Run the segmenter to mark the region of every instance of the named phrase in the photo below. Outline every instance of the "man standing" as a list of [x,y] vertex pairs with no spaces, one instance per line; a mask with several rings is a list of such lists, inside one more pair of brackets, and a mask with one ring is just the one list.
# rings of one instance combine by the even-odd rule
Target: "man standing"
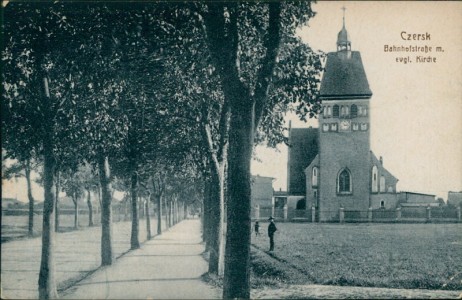
[[270,239],[270,247],[269,251],[273,251],[274,249],[274,234],[277,230],[277,229],[274,222],[274,218],[272,217],[269,218],[270,223],[268,227],[268,235]]
[[260,235],[259,228],[260,228],[259,221],[256,221],[254,226],[255,234],[256,236]]

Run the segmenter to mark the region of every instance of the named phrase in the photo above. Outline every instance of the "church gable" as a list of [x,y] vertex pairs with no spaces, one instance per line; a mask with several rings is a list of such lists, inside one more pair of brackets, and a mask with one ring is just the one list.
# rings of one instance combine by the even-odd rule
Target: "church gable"
[[371,150],[371,193],[396,193],[396,185],[399,180],[386,169],[384,168],[382,159],[379,160]]

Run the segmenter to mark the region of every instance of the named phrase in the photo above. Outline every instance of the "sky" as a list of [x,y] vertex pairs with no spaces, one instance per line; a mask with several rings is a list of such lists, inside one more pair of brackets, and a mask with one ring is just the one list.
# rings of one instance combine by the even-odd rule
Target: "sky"
[[[326,52],[336,51],[336,41],[338,32],[342,29],[343,6],[346,7],[345,16],[346,28],[350,37],[353,51],[360,51],[370,87],[373,93],[370,103],[371,131],[371,150],[378,156],[383,156],[384,166],[399,179],[398,190],[434,194],[447,200],[447,191],[462,191],[462,38],[462,2],[377,2],[347,1],[341,2],[331,1],[325,2],[321,1],[312,6],[317,14],[309,23],[298,32],[304,42],[308,44],[314,49]],[[262,162],[252,161],[252,174],[257,175],[274,177],[273,188],[285,190],[287,177],[287,146],[281,145],[278,152],[261,146],[256,149],[257,155]],[[418,55],[436,57],[436,63],[416,63],[416,53],[384,52],[384,45],[407,46],[427,46],[433,48],[431,53]],[[318,127],[317,120],[311,120],[307,123],[299,121],[296,116],[288,115],[287,120],[292,120],[292,127]],[[405,38],[410,34],[430,34],[430,40],[402,40],[402,31]],[[409,56],[412,62],[405,64],[395,59]],[[435,52],[435,47],[442,47],[444,52]]]
[[[371,149],[378,156],[383,156],[385,166],[398,180],[398,190],[433,194],[446,199],[448,191],[462,191],[462,38],[462,2],[396,2],[322,1],[312,6],[318,14],[309,23],[298,31],[303,40],[314,49],[329,52],[336,50],[336,37],[342,26],[343,5],[346,7],[346,25],[352,44],[352,50],[361,52],[363,63],[373,95],[370,104],[371,128]],[[287,147],[281,144],[277,151],[263,147],[257,147],[256,152],[260,162],[252,161],[252,174],[257,175],[274,177],[273,188],[285,190],[287,177]],[[415,63],[416,54],[384,52],[384,45],[442,47],[444,51],[436,53],[434,48],[429,54],[437,59],[436,63]],[[18,200],[27,201],[25,180],[20,178],[16,184],[13,180],[8,183],[2,182],[2,197],[18,198]],[[430,40],[406,41],[400,36],[403,31],[409,34],[430,34]],[[292,127],[317,126],[317,120],[313,119],[306,123],[299,121],[295,115],[288,115],[286,121],[292,120]],[[34,198],[43,200],[43,190],[34,184]],[[396,61],[397,58],[410,56],[413,62],[405,64]]]

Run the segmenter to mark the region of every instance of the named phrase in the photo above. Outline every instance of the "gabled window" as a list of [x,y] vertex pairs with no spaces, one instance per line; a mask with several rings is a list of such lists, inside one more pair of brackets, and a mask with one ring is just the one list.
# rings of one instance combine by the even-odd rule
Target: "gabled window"
[[382,175],[380,178],[380,192],[385,192],[386,190],[386,185],[385,187],[386,182],[385,181],[385,177]]
[[378,191],[378,171],[377,166],[374,165],[372,169],[372,175],[371,186],[371,190],[373,193],[377,193]]
[[351,175],[348,169],[342,169],[339,173],[337,181],[337,192],[340,194],[350,194],[352,191],[352,180]]
[[356,118],[358,114],[358,108],[354,103],[351,107],[351,116],[352,118]]
[[333,117],[337,117],[338,119],[339,115],[339,107],[338,105],[334,105],[333,108]]
[[312,186],[317,186],[318,184],[318,169],[317,167],[313,167],[312,170]]

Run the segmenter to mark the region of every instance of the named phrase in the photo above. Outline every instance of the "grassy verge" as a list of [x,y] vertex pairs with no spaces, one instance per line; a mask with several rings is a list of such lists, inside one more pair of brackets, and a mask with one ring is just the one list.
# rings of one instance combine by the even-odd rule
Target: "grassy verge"
[[[360,224],[352,225],[324,224],[280,223],[278,227],[275,251],[269,254],[277,263],[272,264],[259,255],[252,262],[254,270],[267,269],[269,274],[278,281],[294,284],[308,284],[312,283],[328,285],[420,289],[462,290],[462,258],[460,254],[462,249],[462,226],[458,224]],[[268,238],[263,235],[252,240],[253,245],[262,251],[268,248]],[[298,272],[286,272],[287,267]],[[254,273],[266,274],[262,270]]]

